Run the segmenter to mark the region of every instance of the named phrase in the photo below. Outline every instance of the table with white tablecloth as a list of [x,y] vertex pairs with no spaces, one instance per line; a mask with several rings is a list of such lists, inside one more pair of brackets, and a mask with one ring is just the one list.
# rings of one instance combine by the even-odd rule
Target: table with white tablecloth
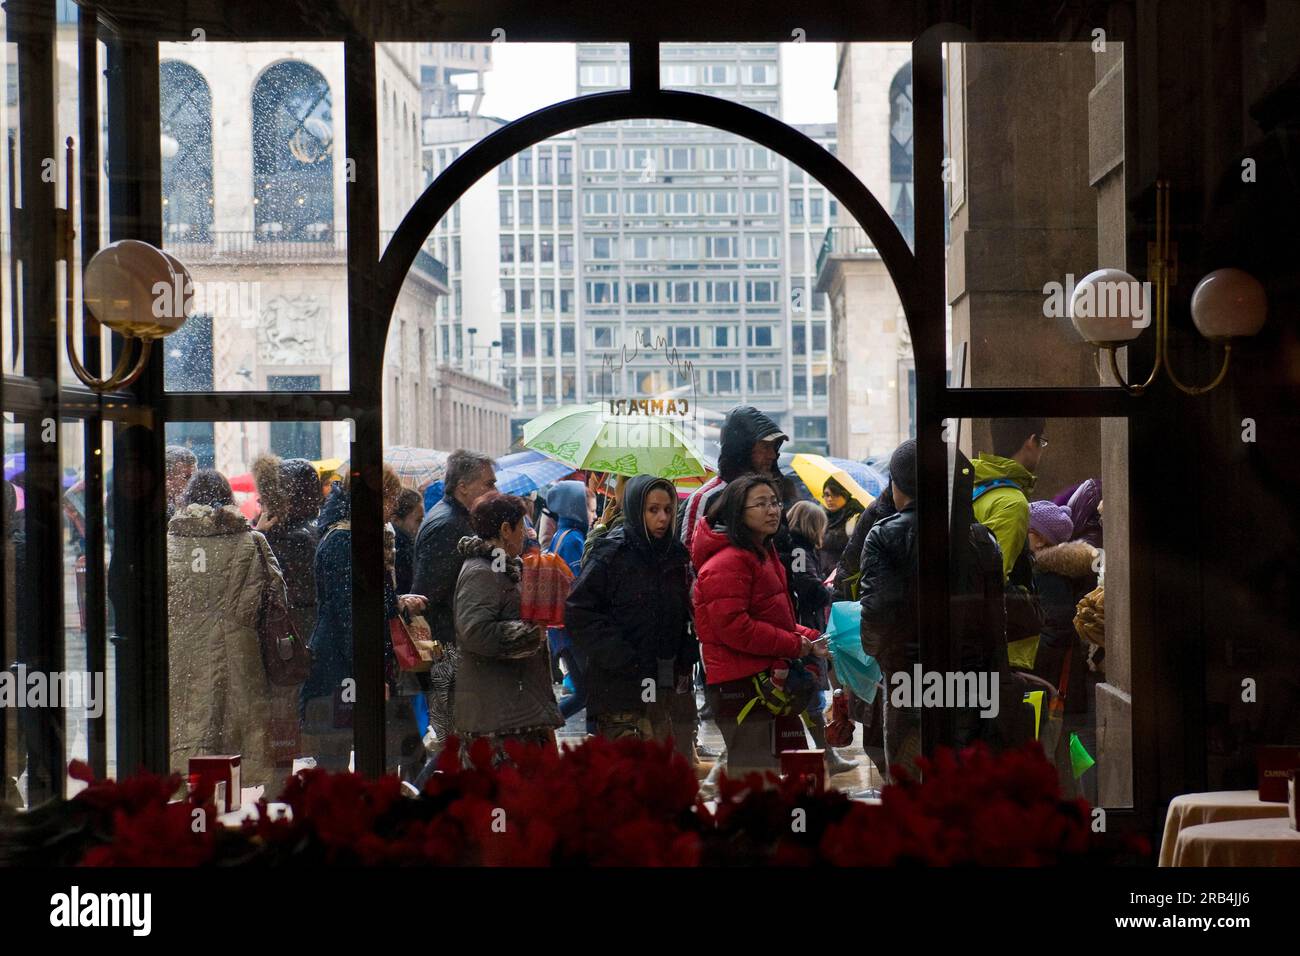
[[1179,795],[1170,802],[1159,855],[1159,866],[1172,866],[1178,835],[1182,829],[1203,824],[1263,818],[1288,818],[1287,804],[1259,801],[1257,789],[1248,790],[1204,792]]
[[1300,832],[1293,828],[1288,817],[1236,820],[1190,826],[1179,831],[1173,852],[1172,867],[1267,867],[1300,866]]

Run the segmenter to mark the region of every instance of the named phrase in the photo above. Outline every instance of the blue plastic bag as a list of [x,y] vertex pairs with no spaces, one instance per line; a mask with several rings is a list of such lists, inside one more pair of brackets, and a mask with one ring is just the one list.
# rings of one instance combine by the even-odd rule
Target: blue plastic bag
[[865,652],[862,646],[860,632],[861,604],[852,600],[833,603],[826,633],[833,660],[835,672],[839,682],[867,704],[872,704],[884,676],[876,660]]

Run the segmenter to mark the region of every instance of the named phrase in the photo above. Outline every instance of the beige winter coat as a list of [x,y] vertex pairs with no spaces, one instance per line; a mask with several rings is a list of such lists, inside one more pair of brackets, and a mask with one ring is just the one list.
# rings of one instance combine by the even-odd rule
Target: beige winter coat
[[188,759],[197,755],[241,754],[241,786],[268,785],[268,797],[281,781],[275,779],[271,747],[271,687],[265,675],[256,631],[264,596],[283,607],[288,602],[280,569],[263,535],[250,529],[246,520],[233,505],[218,509],[192,504],[172,517],[168,529],[168,566],[170,761],[173,772],[188,773]]

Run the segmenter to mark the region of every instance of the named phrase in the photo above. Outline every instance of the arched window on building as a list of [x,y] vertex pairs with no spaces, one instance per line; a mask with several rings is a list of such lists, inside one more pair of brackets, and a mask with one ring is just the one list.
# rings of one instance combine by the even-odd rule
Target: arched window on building
[[210,242],[213,219],[213,177],[211,93],[208,83],[194,67],[180,61],[168,60],[160,64],[160,102],[164,241],[170,242]]
[[256,238],[262,240],[332,241],[334,222],[332,98],[328,84],[320,72],[302,62],[278,62],[261,76],[253,92],[253,154]]
[[890,109],[890,208],[891,216],[910,246],[914,240],[913,142],[912,95],[912,70],[910,60],[898,70],[891,83],[889,95]]

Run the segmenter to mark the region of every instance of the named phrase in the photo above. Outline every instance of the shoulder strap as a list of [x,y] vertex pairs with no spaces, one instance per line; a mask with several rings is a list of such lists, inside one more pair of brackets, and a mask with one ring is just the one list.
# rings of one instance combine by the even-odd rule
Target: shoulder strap
[[999,477],[977,483],[973,487],[972,500],[976,500],[989,491],[995,488],[1002,487],[1014,488],[1024,494],[1023,490],[1018,483],[1011,479],[1003,477]]
[[552,539],[551,544],[552,549],[551,553],[557,555],[564,539],[573,529],[565,529]]

